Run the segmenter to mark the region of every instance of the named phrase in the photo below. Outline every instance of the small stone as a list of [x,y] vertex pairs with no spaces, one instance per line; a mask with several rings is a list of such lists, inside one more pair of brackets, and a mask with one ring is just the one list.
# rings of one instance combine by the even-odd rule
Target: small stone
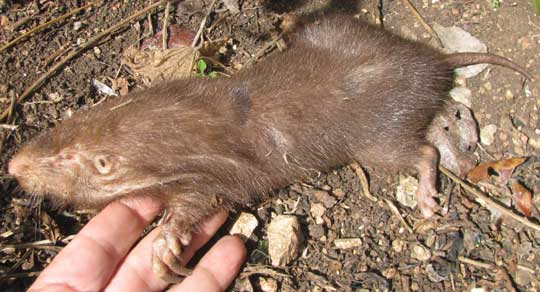
[[426,272],[431,282],[435,282],[436,283],[441,282],[445,280],[447,280],[446,277],[443,276],[438,273],[435,269],[432,264],[428,264],[426,267]]
[[272,278],[266,278],[262,277],[260,278],[259,279],[259,284],[261,291],[266,292],[277,292],[278,290],[278,284],[276,280]]
[[362,245],[362,240],[359,238],[340,238],[334,240],[334,244],[337,249],[346,249],[355,248]]
[[95,55],[98,56],[101,54],[101,49],[98,47],[94,47],[93,50]]
[[345,194],[345,193],[341,188],[337,188],[333,190],[333,194],[337,197],[340,198],[344,196]]
[[491,82],[487,81],[489,82],[487,82],[482,85],[486,90],[490,91],[492,89],[492,85]]
[[327,191],[319,190],[312,190],[308,192],[308,196],[313,196],[317,201],[323,204],[325,208],[330,208],[336,204],[336,199],[330,195]]
[[472,292],[486,292],[486,289],[483,287],[475,287],[470,290]]
[[326,210],[326,209],[323,204],[319,203],[315,203],[311,205],[310,214],[315,218],[315,222],[319,225],[325,222],[324,221],[322,218]]
[[397,272],[397,269],[393,267],[392,267],[383,271],[382,274],[386,279],[392,279],[396,276]]
[[531,40],[526,36],[525,36],[518,39],[518,43],[521,47],[523,49],[529,49],[532,45]]
[[403,249],[406,244],[406,242],[400,239],[396,239],[392,241],[392,248],[395,252],[399,253],[403,251]]
[[74,21],[73,27],[74,31],[78,31],[82,26],[82,22],[80,21],[76,21],[75,23]]
[[497,130],[498,129],[496,125],[492,124],[490,124],[480,129],[480,140],[483,145],[491,145],[494,141],[495,134]]
[[429,260],[431,257],[431,252],[425,247],[419,244],[417,244],[413,247],[411,255],[412,257],[413,258],[423,262]]
[[532,138],[528,140],[528,144],[535,149],[538,150],[540,149],[540,138],[538,139],[532,139]]
[[456,101],[461,103],[470,108],[472,105],[471,99],[472,93],[471,95],[471,90],[465,87],[460,86],[452,89],[449,94]]
[[258,221],[256,217],[252,214],[244,212],[242,212],[236,221],[231,228],[229,232],[232,235],[239,235],[245,241],[250,238],[254,231],[258,225]]
[[527,271],[519,269],[517,269],[516,272],[514,279],[519,286],[523,286],[524,287],[529,285],[531,281],[531,277],[532,275]]
[[399,180],[399,184],[396,190],[396,199],[403,205],[408,207],[413,208],[417,205],[416,196],[416,192],[418,188],[418,180],[411,176],[400,176]]
[[[461,28],[455,26],[449,27],[444,27],[436,23],[433,23],[433,28],[441,40],[447,53],[462,52],[487,52],[487,46],[483,43],[480,40]],[[468,78],[472,77],[478,74],[486,68],[488,64],[477,64],[479,65],[468,66],[456,69],[456,75]],[[465,10],[461,18],[465,18]]]
[[509,89],[508,89],[505,91],[505,95],[506,99],[511,100],[515,97],[514,96],[511,90]]
[[268,227],[268,248],[271,261],[273,266],[284,266],[288,264],[298,256],[299,254],[300,247],[303,241],[303,237],[299,222],[297,217],[290,215],[279,215],[272,219]]

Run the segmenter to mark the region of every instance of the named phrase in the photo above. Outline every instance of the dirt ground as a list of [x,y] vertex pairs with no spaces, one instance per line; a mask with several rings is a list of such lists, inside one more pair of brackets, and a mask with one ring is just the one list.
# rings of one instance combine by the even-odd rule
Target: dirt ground
[[[260,224],[248,242],[248,260],[239,278],[231,287],[231,291],[251,291],[245,286],[247,281],[258,291],[262,291],[261,280],[275,280],[280,291],[469,291],[476,286],[491,291],[540,291],[540,233],[506,217],[496,217],[460,187],[443,175],[439,178],[440,201],[449,201],[447,214],[425,221],[418,210],[403,206],[394,198],[399,175],[389,175],[377,169],[367,169],[371,191],[379,200],[374,202],[361,195],[360,181],[350,166],[277,191],[272,200],[263,203],[250,212],[257,216]],[[32,283],[36,276],[91,217],[93,212],[88,210],[54,209],[47,200],[38,206],[18,188],[15,180],[7,175],[7,163],[22,143],[79,109],[88,107],[107,97],[91,85],[94,78],[110,86],[113,79],[126,78],[130,90],[144,86],[120,60],[125,49],[139,43],[150,19],[156,33],[162,25],[163,11],[142,18],[100,42],[66,64],[60,72],[49,79],[27,99],[16,104],[10,122],[3,121],[0,131],[0,291],[21,291]],[[520,77],[508,69],[493,66],[465,82],[472,93],[472,110],[480,128],[492,124],[498,127],[492,144],[476,149],[480,162],[515,157],[530,157],[512,175],[534,194],[540,194],[540,120],[537,113],[540,102],[539,81],[524,83]],[[2,112],[11,106],[12,101],[63,57],[96,34],[149,5],[149,1],[111,1],[50,26],[0,53],[0,108]],[[461,27],[484,42],[492,53],[508,57],[525,67],[534,76],[540,76],[540,16],[535,16],[533,0],[503,1],[497,9],[491,1],[467,0],[412,1],[427,23]],[[373,23],[372,14],[377,14],[370,2],[309,0],[289,1],[270,1],[240,0],[240,13],[232,16],[220,1],[208,18],[206,40],[228,39],[236,47],[220,59],[227,71],[233,73],[246,64],[276,37],[283,13],[310,14],[332,11],[353,14]],[[59,16],[90,1],[43,1],[30,1],[0,1],[0,45],[39,24]],[[272,268],[268,256],[267,225],[275,214],[292,213],[299,217],[306,240],[301,256],[285,268]],[[430,43],[432,37],[401,1],[383,0],[379,6],[385,28],[410,39]],[[197,31],[211,1],[182,1],[174,6],[169,21]],[[322,224],[309,212],[316,199],[306,194],[314,190],[324,190],[336,201],[325,209]],[[363,244],[352,249],[338,250],[332,242],[337,238],[360,238]],[[539,223],[539,199],[533,195],[532,222]],[[414,231],[410,232],[382,198],[388,199]],[[419,260],[418,249],[428,254],[428,259]],[[521,214],[511,206],[507,208],[516,214]]]

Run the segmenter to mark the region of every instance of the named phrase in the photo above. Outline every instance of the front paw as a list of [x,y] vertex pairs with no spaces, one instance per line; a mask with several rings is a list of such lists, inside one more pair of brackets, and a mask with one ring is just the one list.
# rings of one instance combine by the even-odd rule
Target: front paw
[[170,283],[177,283],[182,281],[185,277],[190,275],[192,270],[184,267],[184,263],[181,256],[183,249],[191,242],[191,233],[187,232],[183,233],[178,233],[164,228],[153,242],[152,267],[154,272],[163,280]]

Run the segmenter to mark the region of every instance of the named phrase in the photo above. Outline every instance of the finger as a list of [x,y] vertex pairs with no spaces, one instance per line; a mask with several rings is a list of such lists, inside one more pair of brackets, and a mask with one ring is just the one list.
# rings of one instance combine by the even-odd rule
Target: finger
[[[161,228],[156,228],[145,237],[128,255],[123,262],[107,287],[107,291],[161,291],[170,285],[163,281],[153,273],[151,264],[152,248],[152,242],[159,234]],[[194,234],[190,244],[181,255],[183,262],[188,262],[196,251],[207,243],[213,235],[227,219],[227,212],[220,212],[201,225],[198,231]]]
[[246,257],[246,249],[242,240],[235,236],[227,236],[218,241],[202,259],[195,268],[192,275],[186,278],[183,282],[172,287],[169,291],[174,292],[198,291],[215,292],[224,291],[231,283],[237,275]]
[[45,289],[50,285],[64,285],[69,288],[81,291],[93,291],[100,290],[106,285],[118,264],[138,239],[143,230],[157,215],[160,210],[160,204],[148,198],[137,198],[139,199],[120,202],[113,202],[91,220],[63,250],[58,254],[50,265],[44,270],[29,290]]

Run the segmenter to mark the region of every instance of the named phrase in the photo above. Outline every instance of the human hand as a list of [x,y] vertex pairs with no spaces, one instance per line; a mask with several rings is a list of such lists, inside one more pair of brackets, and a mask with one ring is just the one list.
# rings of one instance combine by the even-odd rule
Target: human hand
[[[160,213],[160,206],[149,198],[127,200],[123,202],[113,202],[91,220],[61,252],[56,256],[52,262],[40,275],[30,288],[30,292],[61,291],[162,291],[170,285],[153,274],[151,265],[152,241],[159,233],[159,227],[152,231],[133,248],[144,229]],[[170,287],[168,291],[198,291],[205,292],[224,291],[235,278],[246,256],[245,246],[239,238],[234,236],[228,236],[219,240],[204,256],[193,270],[193,274],[180,283]],[[199,232],[193,234],[193,239],[182,255],[183,261],[188,262],[195,252],[205,244],[226,220],[227,214],[223,212],[213,217],[203,224]]]

